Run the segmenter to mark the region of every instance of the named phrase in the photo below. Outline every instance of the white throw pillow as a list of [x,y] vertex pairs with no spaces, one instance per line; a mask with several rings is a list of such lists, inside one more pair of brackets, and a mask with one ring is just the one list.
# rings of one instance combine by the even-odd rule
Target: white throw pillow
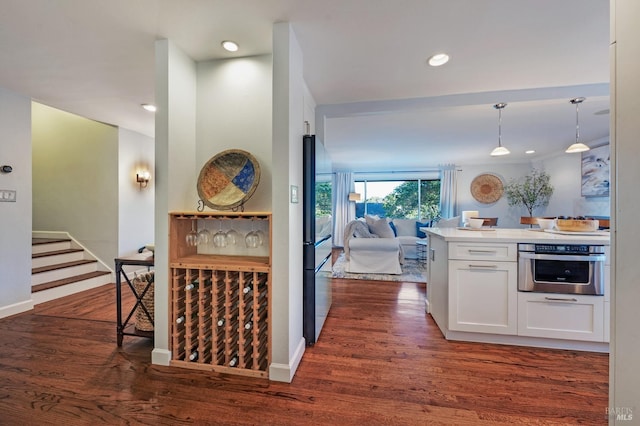
[[[395,234],[392,229],[388,222],[385,218],[376,220],[372,220],[371,223],[368,223],[370,231],[381,238],[394,238]],[[369,222],[369,220],[366,221]]]
[[460,216],[458,216],[448,219],[443,219],[445,218],[440,219],[435,226],[439,228],[454,228],[459,226],[460,220]]

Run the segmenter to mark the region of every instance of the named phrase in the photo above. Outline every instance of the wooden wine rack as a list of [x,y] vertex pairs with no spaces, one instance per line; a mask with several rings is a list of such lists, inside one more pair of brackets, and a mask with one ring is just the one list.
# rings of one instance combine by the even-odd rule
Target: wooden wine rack
[[[271,213],[255,213],[183,212],[170,214],[170,275],[171,337],[172,365],[181,367],[260,377],[267,377],[271,356],[270,334],[271,264]],[[268,237],[263,242],[262,253],[267,256],[252,255],[252,251],[244,246],[244,240],[238,242],[233,255],[223,248],[187,246],[186,235],[192,228],[193,220],[205,227],[208,221],[231,221],[237,226],[245,225],[251,221],[260,221]]]

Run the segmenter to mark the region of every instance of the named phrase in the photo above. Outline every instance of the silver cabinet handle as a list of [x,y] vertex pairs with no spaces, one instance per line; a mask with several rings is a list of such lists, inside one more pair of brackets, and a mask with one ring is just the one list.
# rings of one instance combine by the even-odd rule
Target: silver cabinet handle
[[497,265],[483,265],[469,264],[468,267],[473,268],[490,268],[494,269],[498,267]]
[[489,253],[496,254],[497,252],[497,250],[488,250],[472,249],[468,249],[468,252],[471,253]]
[[549,297],[545,297],[545,300],[552,301],[559,301],[572,302],[576,302],[579,301],[575,298],[567,298]]

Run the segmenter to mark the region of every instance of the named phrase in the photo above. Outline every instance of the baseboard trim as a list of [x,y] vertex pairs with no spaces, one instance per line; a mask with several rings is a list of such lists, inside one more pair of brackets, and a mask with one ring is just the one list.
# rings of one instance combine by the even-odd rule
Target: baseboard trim
[[301,338],[292,358],[288,364],[276,363],[272,363],[269,367],[269,380],[281,382],[291,383],[304,353],[306,346],[305,338]]
[[151,360],[152,364],[158,365],[169,366],[171,358],[171,351],[164,349],[154,348],[152,352],[152,358]]
[[35,309],[34,308],[34,303],[32,299],[29,300],[10,305],[6,306],[0,308],[0,318],[3,318],[15,315]]

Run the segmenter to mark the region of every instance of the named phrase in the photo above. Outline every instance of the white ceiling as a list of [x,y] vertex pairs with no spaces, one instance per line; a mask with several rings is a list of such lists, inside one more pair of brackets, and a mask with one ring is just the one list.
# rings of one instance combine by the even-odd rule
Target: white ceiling
[[[609,114],[600,113],[609,108],[608,87],[609,1],[602,0],[125,0],[0,0],[0,86],[29,96],[44,104],[152,136],[154,132],[153,115],[141,109],[140,104],[154,101],[154,40],[167,37],[196,61],[270,53],[273,22],[290,21],[304,53],[305,79],[322,113],[327,117],[324,139],[337,168],[364,171],[387,170],[418,170],[444,163],[473,164],[523,161],[558,154],[575,139],[575,110],[568,100],[579,95],[588,98],[580,108],[580,140],[593,144],[608,138]],[[497,111],[491,106],[499,101],[510,104],[503,111],[502,141],[513,153],[507,157],[493,158],[487,155],[497,143]],[[426,57],[445,50],[452,58],[447,65],[435,69],[426,65]],[[234,55],[223,51],[219,43],[227,38],[237,41],[242,49]],[[523,151],[532,148],[537,153],[527,158]]]

